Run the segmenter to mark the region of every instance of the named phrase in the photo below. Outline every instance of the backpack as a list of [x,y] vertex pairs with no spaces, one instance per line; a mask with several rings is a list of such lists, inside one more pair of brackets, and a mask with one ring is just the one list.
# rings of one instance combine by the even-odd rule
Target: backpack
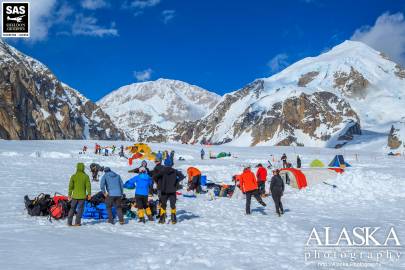
[[28,195],[25,195],[24,198],[25,206],[29,215],[32,216],[45,216],[49,215],[49,207],[52,203],[52,200],[49,194],[40,193],[35,199],[31,200],[29,199]]
[[129,211],[131,210],[131,207],[134,202],[135,204],[135,199],[133,198],[129,198],[131,199],[126,198],[125,194],[123,194],[123,196],[121,200],[121,205],[122,211],[124,215]]
[[59,195],[58,196],[56,192],[52,200],[54,202],[53,203],[49,209],[49,219],[53,218],[56,220],[66,218],[70,209],[70,204],[67,196]]
[[105,197],[103,192],[101,191],[99,192],[93,196],[91,197],[90,202],[92,205],[96,206],[100,204],[100,203],[104,203],[105,201]]

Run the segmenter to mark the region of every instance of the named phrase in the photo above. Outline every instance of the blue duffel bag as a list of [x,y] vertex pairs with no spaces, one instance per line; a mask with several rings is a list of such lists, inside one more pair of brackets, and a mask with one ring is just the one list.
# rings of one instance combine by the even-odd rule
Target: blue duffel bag
[[[107,208],[105,203],[100,203],[97,205],[95,205],[91,203],[86,201],[84,206],[84,210],[82,218],[85,219],[108,219],[108,217]],[[116,210],[113,206],[112,209],[112,213],[114,218],[116,215]]]

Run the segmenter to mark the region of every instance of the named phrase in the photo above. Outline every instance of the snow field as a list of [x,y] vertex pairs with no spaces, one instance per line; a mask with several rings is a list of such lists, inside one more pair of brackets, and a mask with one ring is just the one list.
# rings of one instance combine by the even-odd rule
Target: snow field
[[[339,187],[335,188],[322,184],[299,191],[288,186],[282,200],[287,213],[279,219],[274,212],[274,204],[271,198],[264,199],[268,206],[264,208],[252,199],[252,216],[244,215],[245,200],[239,199],[217,198],[211,201],[204,194],[195,198],[178,197],[178,225],[161,225],[154,222],[139,224],[136,219],[128,220],[125,226],[113,225],[93,220],[84,220],[81,228],[68,228],[65,220],[49,222],[45,217],[29,217],[24,208],[23,197],[26,193],[32,197],[42,192],[47,193],[59,192],[66,194],[70,175],[74,173],[76,162],[85,162],[87,174],[92,161],[109,167],[121,175],[124,181],[133,175],[126,172],[129,168],[126,161],[116,156],[108,157],[92,155],[94,141],[42,141],[20,142],[0,141],[0,228],[0,269],[56,269],[89,268],[106,269],[316,269],[316,265],[304,262],[305,243],[313,227],[331,226],[335,227],[368,226],[395,226],[400,240],[405,241],[405,208],[405,179],[403,175],[405,162],[403,158],[391,158],[378,153],[346,150],[346,160],[354,166],[332,182]],[[295,161],[295,150],[302,158],[305,167],[315,158],[319,158],[327,164],[339,150],[310,148],[268,147],[244,148],[220,146],[205,148],[205,152],[230,152],[239,158],[200,160],[200,146],[173,144],[151,144],[153,150],[175,150],[177,156],[186,157],[186,161],[176,161],[175,166],[185,172],[188,166],[195,166],[201,169],[208,179],[219,183],[230,181],[233,174],[239,173],[245,164],[265,163],[272,158],[270,153],[278,157],[285,152],[291,161]],[[382,269],[403,269],[405,262],[403,258],[397,263],[384,262]],[[89,153],[82,155],[78,154],[84,144],[89,145]],[[93,194],[99,191],[98,183],[92,183]],[[133,191],[126,191],[128,196],[133,196]],[[99,142],[104,146],[112,142]],[[148,161],[149,167],[153,168],[153,164]],[[114,142],[117,147],[122,142]],[[137,161],[134,166],[138,166],[141,161]],[[40,156],[31,155],[40,152]]]

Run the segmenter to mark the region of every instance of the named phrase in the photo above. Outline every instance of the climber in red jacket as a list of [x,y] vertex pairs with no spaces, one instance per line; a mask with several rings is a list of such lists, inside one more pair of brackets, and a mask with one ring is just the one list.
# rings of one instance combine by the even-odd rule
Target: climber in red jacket
[[258,168],[256,174],[258,185],[259,193],[262,197],[265,193],[265,184],[267,180],[267,170],[262,164],[258,164],[257,167]]

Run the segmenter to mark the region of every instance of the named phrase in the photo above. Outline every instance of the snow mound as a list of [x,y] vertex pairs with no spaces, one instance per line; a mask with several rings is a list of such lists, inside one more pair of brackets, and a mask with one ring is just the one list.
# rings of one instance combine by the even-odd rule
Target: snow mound
[[31,156],[29,157],[44,158],[59,159],[68,158],[72,158],[72,155],[67,153],[57,152],[51,152],[41,151],[37,151],[29,155]]
[[20,156],[22,155],[16,152],[2,152],[1,154],[0,152],[0,156],[12,157],[16,156]]
[[379,173],[375,171],[370,171],[359,169],[353,169],[338,176],[336,180],[332,181],[326,181],[327,183],[336,185],[337,188],[322,184],[310,187],[300,191],[294,189],[294,197],[299,200],[311,200],[319,204],[327,204],[339,202],[340,203],[350,205],[353,203],[353,198],[364,203],[388,199],[394,201],[398,198],[405,198],[404,189],[405,191],[405,179],[396,178],[392,175]]

